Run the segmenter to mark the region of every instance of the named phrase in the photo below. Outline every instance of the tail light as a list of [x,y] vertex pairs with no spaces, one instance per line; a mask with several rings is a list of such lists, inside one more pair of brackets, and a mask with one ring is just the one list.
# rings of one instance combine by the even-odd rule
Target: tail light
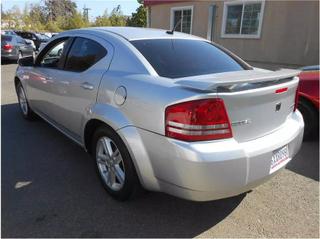
[[167,107],[165,113],[165,133],[167,137],[173,138],[186,141],[195,141],[210,140],[230,138],[232,137],[232,132],[230,123],[223,100],[218,98],[213,99],[195,100],[172,105]]
[[12,50],[13,46],[10,44],[5,44],[4,46],[3,44],[3,49],[6,50]]

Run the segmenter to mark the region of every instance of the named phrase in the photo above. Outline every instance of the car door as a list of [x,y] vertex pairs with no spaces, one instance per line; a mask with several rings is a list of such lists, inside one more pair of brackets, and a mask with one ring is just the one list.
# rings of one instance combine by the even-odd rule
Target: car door
[[54,84],[54,90],[53,94],[56,112],[55,113],[55,121],[71,134],[76,139],[81,140],[81,131],[84,120],[91,107],[96,101],[98,90],[103,74],[108,70],[113,54],[113,47],[105,39],[93,36],[94,35],[78,35],[73,42],[66,59],[64,70],[57,73]]
[[31,107],[38,113],[45,118],[49,120],[54,120],[54,106],[52,94],[53,90],[53,84],[56,80],[57,72],[63,71],[64,64],[67,51],[71,44],[73,38],[63,37],[55,40],[47,45],[41,52],[36,59],[35,64],[31,71],[28,71],[27,89],[28,99]]

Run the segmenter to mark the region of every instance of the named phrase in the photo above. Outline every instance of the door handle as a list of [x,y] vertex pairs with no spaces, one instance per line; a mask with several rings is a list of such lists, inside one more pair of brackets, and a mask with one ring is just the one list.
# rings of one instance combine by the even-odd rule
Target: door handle
[[80,86],[84,89],[89,90],[93,90],[94,88],[95,87],[91,84],[87,82],[85,82]]

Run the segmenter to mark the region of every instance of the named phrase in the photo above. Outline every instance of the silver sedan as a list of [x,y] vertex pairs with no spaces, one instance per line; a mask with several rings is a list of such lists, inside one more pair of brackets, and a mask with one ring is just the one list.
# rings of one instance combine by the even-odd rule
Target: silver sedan
[[177,32],[168,32],[164,30],[121,27],[106,27],[75,30],[64,32],[56,36],[41,50],[36,59],[30,57],[22,58],[16,71],[15,84],[22,115],[29,120],[38,115],[84,148],[94,159],[102,184],[110,195],[119,200],[124,200],[134,195],[140,187],[154,191],[160,191],[190,200],[203,201],[228,197],[248,191],[273,176],[291,160],[298,151],[302,141],[304,125],[301,114],[296,110],[297,102],[298,71],[290,70],[269,71],[252,67],[234,54],[220,46],[201,38]]

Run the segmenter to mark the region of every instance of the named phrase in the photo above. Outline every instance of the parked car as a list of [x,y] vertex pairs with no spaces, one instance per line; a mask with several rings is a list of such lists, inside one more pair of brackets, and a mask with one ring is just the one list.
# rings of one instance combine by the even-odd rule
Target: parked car
[[38,50],[39,52],[46,46],[47,42],[42,42],[40,45]]
[[[44,47],[47,43],[48,42],[42,42],[39,47],[38,51],[40,52]],[[59,34],[57,33],[53,33],[52,32],[51,37],[53,37],[57,35]]]
[[1,35],[13,35],[17,36],[17,34],[12,30],[1,30]]
[[52,33],[48,32],[44,32],[43,34],[50,38],[52,37]]
[[48,42],[50,38],[43,34],[31,32],[23,31],[16,31],[16,35],[17,34],[23,38],[26,39],[31,40],[33,41],[36,48],[36,50],[38,50],[41,43],[44,42]]
[[315,66],[309,66],[301,68],[302,72],[299,75],[300,80],[299,91],[299,103],[298,107],[303,116],[305,123],[304,139],[310,139],[314,138],[318,136],[319,130],[319,87],[320,65]]
[[[248,191],[272,177],[296,155],[302,143],[304,125],[302,115],[296,109],[295,98],[299,79],[297,75],[300,71],[292,70],[269,71],[255,69],[229,51],[220,46],[198,37],[177,32],[171,33],[164,30],[122,27],[108,27],[66,31],[53,38],[39,54],[34,63],[32,57],[20,59],[16,74],[15,85],[23,118],[31,119],[36,113],[84,148],[94,159],[102,184],[110,195],[119,200],[125,200],[132,196],[140,186],[148,190],[161,191],[189,200],[204,201],[228,197]],[[61,48],[62,54],[56,54]]]
[[37,50],[35,45],[33,41],[28,39],[23,39],[28,43],[26,44],[30,44],[32,47],[35,52]]
[[34,52],[32,45],[27,42],[22,38],[16,35],[1,35],[1,57],[2,61],[5,60],[15,60],[15,61],[22,57],[27,56],[31,56],[35,53]]

